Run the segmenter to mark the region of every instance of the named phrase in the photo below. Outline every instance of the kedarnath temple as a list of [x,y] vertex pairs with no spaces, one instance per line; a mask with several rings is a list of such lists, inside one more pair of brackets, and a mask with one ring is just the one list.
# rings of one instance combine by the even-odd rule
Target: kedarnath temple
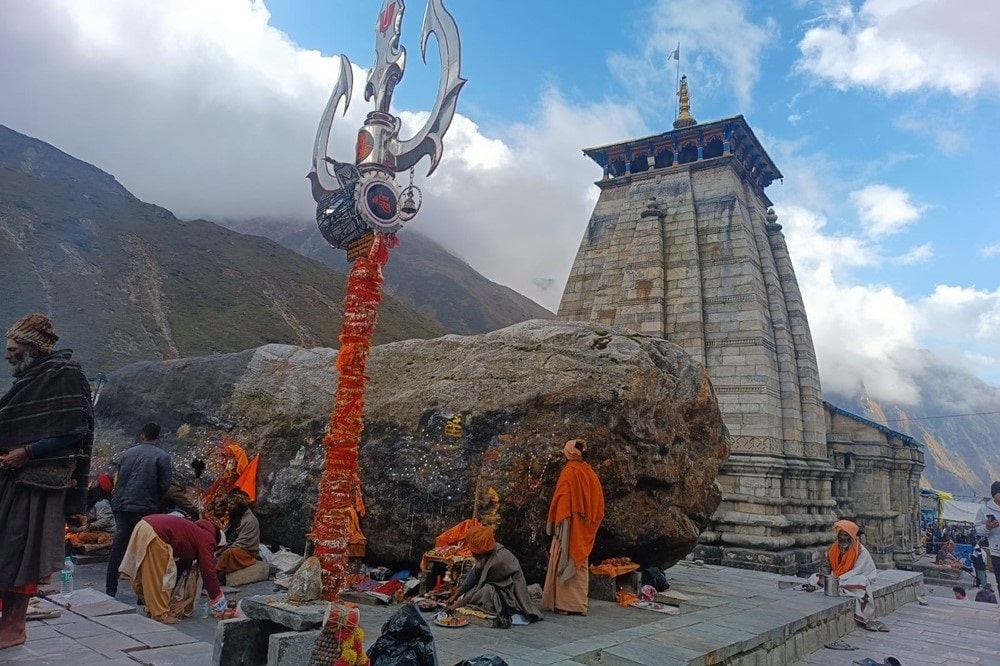
[[583,150],[603,168],[599,199],[588,224],[557,312],[560,319],[602,322],[673,341],[702,363],[710,375],[731,439],[731,455],[719,479],[724,498],[696,551],[707,562],[790,574],[815,571],[832,537],[832,523],[850,517],[863,527],[866,544],[879,567],[910,563],[919,553],[919,484],[924,454],[912,438],[823,402],[816,357],[805,309],[785,240],[765,188],[782,176],[742,115],[701,124],[692,116],[686,79],[681,80],[679,113],[673,131]]

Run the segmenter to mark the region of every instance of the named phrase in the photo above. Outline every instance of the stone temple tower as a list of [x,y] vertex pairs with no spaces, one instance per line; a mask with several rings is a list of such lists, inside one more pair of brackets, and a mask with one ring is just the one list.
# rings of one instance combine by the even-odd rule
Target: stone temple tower
[[583,150],[604,169],[599,197],[573,265],[558,311],[559,319],[603,322],[672,341],[702,362],[711,377],[731,438],[731,456],[719,479],[724,499],[699,544],[698,555],[712,562],[784,573],[811,571],[818,565],[817,547],[829,544],[836,503],[830,493],[835,472],[828,459],[824,413],[816,357],[802,299],[784,237],[764,189],[782,176],[742,116],[699,124],[690,114],[685,80],[681,88],[681,112],[672,131]]

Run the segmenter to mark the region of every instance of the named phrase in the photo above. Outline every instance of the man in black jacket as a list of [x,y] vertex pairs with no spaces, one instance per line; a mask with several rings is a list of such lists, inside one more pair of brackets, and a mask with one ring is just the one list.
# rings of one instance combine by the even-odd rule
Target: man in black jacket
[[142,518],[158,512],[172,481],[172,470],[169,454],[157,445],[161,427],[154,423],[148,423],[140,430],[138,444],[126,450],[117,461],[117,478],[111,503],[116,522],[116,532],[109,559],[106,578],[106,594],[112,597],[116,596],[119,578],[119,569],[134,528]]

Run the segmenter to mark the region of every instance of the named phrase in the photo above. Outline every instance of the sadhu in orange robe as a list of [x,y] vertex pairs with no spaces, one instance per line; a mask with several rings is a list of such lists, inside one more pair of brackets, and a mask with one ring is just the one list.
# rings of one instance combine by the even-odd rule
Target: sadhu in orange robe
[[569,440],[563,450],[567,462],[558,479],[550,506],[547,522],[547,533],[553,537],[542,598],[542,607],[559,612],[579,614],[587,614],[589,578],[588,559],[594,545],[598,529],[603,519],[605,506],[603,491],[599,478],[591,466],[582,460],[581,448],[587,448],[583,440]]

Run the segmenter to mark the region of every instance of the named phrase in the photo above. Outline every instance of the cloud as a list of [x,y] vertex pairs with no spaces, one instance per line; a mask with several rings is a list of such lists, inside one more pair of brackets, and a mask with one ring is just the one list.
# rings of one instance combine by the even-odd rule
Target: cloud
[[889,94],[913,92],[921,89],[944,91],[954,95],[973,95],[985,89],[1000,89],[1000,40],[996,39],[995,26],[1000,24],[1000,3],[992,2],[977,3],[973,12],[959,11],[951,0],[866,0],[856,12],[848,3],[839,4],[807,30],[799,44],[802,56],[798,64],[801,69],[842,90],[854,87],[872,88]]
[[[840,196],[848,187],[833,161],[823,154],[808,152],[806,140],[783,141],[764,135],[763,140],[789,177],[781,187],[773,187],[770,192],[785,235],[807,311],[825,392],[852,396],[863,390],[874,398],[912,405],[922,398],[919,387],[926,384],[927,363],[937,363],[972,368],[982,376],[1000,373],[1000,317],[996,314],[1000,293],[966,288],[938,287],[928,294],[911,296],[876,280],[883,265],[904,264],[926,260],[934,252],[931,242],[922,242],[898,257],[885,244],[890,235],[846,233],[847,225],[831,222],[846,217],[844,209],[868,200],[875,191],[867,189],[866,196]],[[870,217],[898,224],[909,200],[902,191],[887,187],[894,206]],[[934,352],[918,351],[930,347]]]
[[634,108],[605,101],[580,107],[573,107],[553,88],[543,94],[537,117],[506,129],[502,141],[510,162],[505,166],[475,167],[487,161],[479,151],[496,151],[493,141],[483,141],[475,124],[455,122],[445,140],[447,149],[463,155],[463,159],[446,159],[436,173],[422,184],[427,195],[418,223],[422,229],[488,277],[509,286],[555,311],[599,190],[591,184],[602,176],[599,166],[581,156],[581,145],[597,145],[648,132]]
[[857,211],[860,223],[869,237],[876,238],[898,233],[918,219],[923,209],[910,202],[909,194],[904,190],[880,184],[873,184],[851,193],[850,199]]
[[[182,217],[307,216],[313,208],[306,182],[316,125],[337,74],[336,60],[299,48],[271,25],[264,3],[241,0],[175,0],[166,4],[122,0],[81,0],[71,3],[57,2],[7,3],[0,26],[0,58],[17,67],[3,67],[3,90],[19,92],[0,96],[0,117],[11,128],[43,139],[110,172],[141,199],[167,206]],[[364,115],[359,93],[363,75],[357,68],[355,103],[343,125],[352,129],[337,135],[337,151],[351,155],[354,133]]]
[[[636,53],[614,53],[608,59],[608,66],[624,88],[662,105],[664,100],[673,100],[675,91],[674,61],[669,58],[677,43],[681,43],[681,69],[695,82],[693,89],[704,95],[727,94],[730,89],[735,92],[738,108],[746,112],[752,109],[753,88],[760,77],[760,61],[764,50],[778,35],[777,23],[769,19],[757,24],[747,17],[748,4],[740,0],[658,0],[640,20],[642,40]],[[697,118],[697,93],[691,110]]]
[[924,262],[933,257],[933,243],[927,242],[911,249],[904,254],[895,258],[894,261],[899,264],[908,265]]
[[978,251],[979,256],[986,258],[991,258],[1000,256],[1000,243],[996,244],[992,244],[981,247]]

